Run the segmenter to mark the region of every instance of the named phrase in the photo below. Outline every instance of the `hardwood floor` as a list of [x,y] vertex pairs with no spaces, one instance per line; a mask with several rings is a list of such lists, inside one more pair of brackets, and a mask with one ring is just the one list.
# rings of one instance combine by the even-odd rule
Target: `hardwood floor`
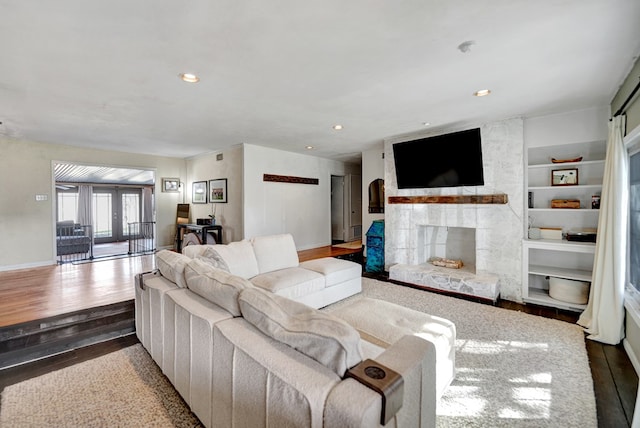
[[134,274],[154,269],[154,255],[144,255],[119,259],[95,261],[91,263],[54,265],[29,269],[0,272],[0,327],[12,325],[85,309],[134,299]]
[[[134,299],[134,274],[154,269],[154,257],[150,255],[75,265],[71,264],[5,272],[0,272],[0,327],[31,321],[98,306]],[[593,377],[598,417],[598,427],[629,427],[632,420],[638,382],[638,378],[622,346],[610,346],[587,340],[586,345]],[[138,342],[134,335],[71,351],[42,360],[0,371],[0,391],[8,385],[120,349]],[[497,306],[574,323],[578,314],[559,311],[548,308],[505,301],[500,301]],[[349,256],[349,250],[329,246],[299,252],[299,259],[303,261],[326,256]],[[388,280],[384,275],[367,275],[378,279]]]

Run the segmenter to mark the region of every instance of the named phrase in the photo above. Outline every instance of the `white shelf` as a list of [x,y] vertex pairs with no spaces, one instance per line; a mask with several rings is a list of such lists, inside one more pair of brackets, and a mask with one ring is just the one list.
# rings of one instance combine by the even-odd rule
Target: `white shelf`
[[[537,129],[554,144],[528,144],[525,154],[526,167],[524,189],[532,194],[532,208],[525,207],[525,214],[531,223],[537,227],[545,225],[559,227],[566,231],[597,228],[600,209],[591,209],[593,196],[602,194],[602,182],[605,163],[606,141],[599,139],[593,131],[593,140],[589,140],[591,134],[582,136],[579,141],[567,136],[564,129],[556,129],[556,122],[550,121],[547,126]],[[548,284],[544,277],[556,277],[571,280],[591,282],[595,243],[574,241],[546,239],[534,240],[523,238],[522,293],[524,302],[582,312],[587,306],[560,301],[550,297],[547,290]],[[551,170],[577,169],[579,173],[578,185],[551,186]],[[575,199],[580,201],[581,208],[551,208],[553,199]],[[571,159],[581,157],[582,161],[576,162],[552,163],[551,159]],[[583,124],[577,126],[581,129],[591,123],[591,118],[579,116]],[[560,142],[566,138],[571,142],[564,144]],[[599,131],[606,136],[604,127]],[[529,230],[525,228],[525,238]]]
[[530,288],[528,297],[524,298],[525,302],[527,302],[564,309],[575,311],[582,311],[586,309],[587,305],[574,304],[566,302],[551,298],[546,290]]
[[573,189],[575,192],[575,189],[601,189],[603,184],[590,184],[588,185],[577,185],[555,186],[531,186],[527,189],[531,191],[534,190],[562,190]]
[[585,165],[595,165],[604,164],[606,160],[594,160],[590,161],[571,162],[563,163],[552,163],[538,164],[528,165],[528,169],[545,168],[549,168],[553,167],[559,169],[564,169],[567,167],[573,167]]
[[545,276],[552,276],[560,278],[570,279],[574,280],[591,282],[592,276],[592,272],[587,270],[583,270],[564,268],[551,266],[531,265],[529,267],[529,273],[531,274]]
[[599,209],[581,208],[577,209],[567,208],[529,208],[528,211],[531,212],[586,212],[599,213]]
[[548,239],[525,239],[524,242],[525,246],[530,249],[542,249],[559,251],[563,251],[595,254],[595,243]]

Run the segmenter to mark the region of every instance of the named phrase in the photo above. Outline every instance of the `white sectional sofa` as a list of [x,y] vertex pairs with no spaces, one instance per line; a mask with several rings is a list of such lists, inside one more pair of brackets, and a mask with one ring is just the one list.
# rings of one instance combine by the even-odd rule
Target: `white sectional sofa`
[[360,292],[362,268],[359,264],[349,261],[328,257],[300,263],[292,235],[287,234],[262,236],[225,245],[191,245],[183,248],[183,254],[191,258],[196,258],[204,260],[216,267],[248,280],[254,285],[271,292],[300,302],[315,308],[320,308]]
[[[366,332],[368,322],[358,323],[358,318],[386,319],[362,306],[362,300],[332,312],[321,311],[262,288],[247,279],[220,268],[220,261],[193,254],[194,258],[165,250],[156,254],[158,270],[138,275],[136,279],[136,332],[141,342],[205,427],[255,426],[276,427],[380,427],[383,404],[380,394],[353,379],[344,377],[349,369],[368,359],[401,374],[403,395],[386,413],[387,427],[435,427],[436,401],[453,377],[453,345],[456,329],[445,323],[434,323],[435,330],[428,334],[431,317],[388,303],[372,309],[389,311],[393,316],[380,332]],[[328,272],[336,276],[325,282],[349,283],[350,279],[340,280],[340,269]],[[253,280],[257,275],[239,265],[231,269],[243,271]],[[262,273],[279,271],[263,269]],[[284,288],[274,287],[276,293]]]

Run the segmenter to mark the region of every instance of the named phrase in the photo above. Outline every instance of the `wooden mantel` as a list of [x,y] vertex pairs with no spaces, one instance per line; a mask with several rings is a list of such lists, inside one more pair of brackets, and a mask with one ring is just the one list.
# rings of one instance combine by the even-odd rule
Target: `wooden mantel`
[[391,204],[508,204],[508,194],[489,194],[487,195],[461,195],[439,196],[392,196],[388,197],[388,203]]

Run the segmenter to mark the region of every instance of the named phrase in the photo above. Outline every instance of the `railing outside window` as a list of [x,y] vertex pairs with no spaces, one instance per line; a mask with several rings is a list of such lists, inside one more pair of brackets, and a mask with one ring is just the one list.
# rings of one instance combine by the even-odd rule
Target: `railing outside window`
[[146,254],[156,252],[155,233],[155,222],[133,222],[128,224],[128,229],[129,255]]

